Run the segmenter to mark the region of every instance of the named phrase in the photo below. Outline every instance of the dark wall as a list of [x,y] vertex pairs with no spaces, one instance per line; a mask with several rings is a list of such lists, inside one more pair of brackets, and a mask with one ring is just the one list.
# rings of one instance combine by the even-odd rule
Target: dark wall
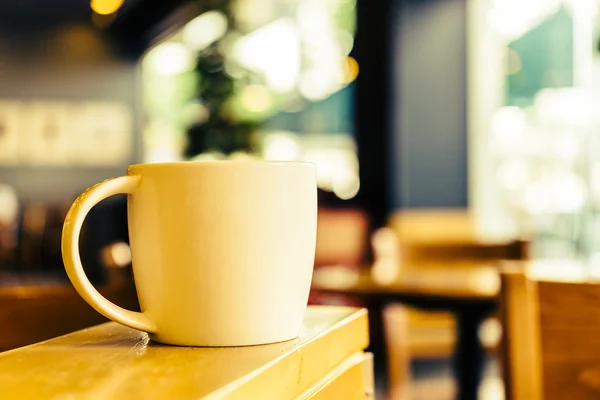
[[409,207],[465,207],[467,203],[467,191],[466,72],[466,0],[394,0],[392,47],[392,72],[391,115],[393,155],[391,159],[390,195],[392,208]]
[[100,180],[124,174],[126,165],[139,159],[140,144],[139,126],[140,106],[139,74],[137,62],[124,60],[115,53],[102,34],[90,24],[89,2],[80,2],[77,8],[67,7],[63,0],[57,7],[43,10],[16,8],[10,6],[14,2],[0,2],[0,99],[12,100],[102,101],[106,100],[123,102],[131,108],[133,119],[134,151],[129,161],[123,165],[106,168],[90,167],[86,168],[62,167],[0,167],[0,182],[7,183],[15,187],[21,200],[26,202],[33,199],[46,201],[69,200],[84,188]]

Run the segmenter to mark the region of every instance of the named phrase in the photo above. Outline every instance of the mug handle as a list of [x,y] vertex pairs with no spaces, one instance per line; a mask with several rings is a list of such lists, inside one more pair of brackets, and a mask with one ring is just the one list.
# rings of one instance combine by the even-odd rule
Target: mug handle
[[90,187],[77,198],[71,207],[65,219],[62,235],[62,252],[63,260],[68,277],[81,297],[98,312],[110,319],[131,328],[151,333],[156,333],[156,326],[145,314],[124,309],[111,302],[99,293],[90,282],[85,273],[81,261],[79,247],[79,237],[84,220],[90,209],[105,198],[118,194],[131,194],[138,185],[141,176],[123,176],[101,182]]

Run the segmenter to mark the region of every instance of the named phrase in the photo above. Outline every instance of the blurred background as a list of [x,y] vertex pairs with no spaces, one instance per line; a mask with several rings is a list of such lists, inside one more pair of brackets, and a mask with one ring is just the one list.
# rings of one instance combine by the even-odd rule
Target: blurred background
[[[375,280],[395,280],[406,270],[430,269],[429,279],[447,281],[442,268],[474,269],[498,259],[529,259],[546,263],[554,271],[579,268],[591,277],[600,271],[600,113],[599,0],[69,0],[16,0],[0,2],[0,298],[13,305],[0,314],[14,325],[0,340],[0,350],[27,344],[102,321],[73,294],[63,269],[60,251],[61,224],[72,201],[89,185],[124,173],[130,163],[240,159],[312,161],[317,167],[320,206],[315,276],[340,292],[315,290],[310,303],[372,305],[344,291],[349,282],[368,271]],[[380,397],[451,399],[456,389],[451,373],[456,321],[449,312],[423,313],[403,306],[384,310],[382,325],[371,332],[374,352],[384,366],[376,371]],[[123,304],[135,308],[127,230],[125,196],[105,200],[88,215],[80,248],[90,278]],[[504,398],[494,351],[501,329],[492,316],[481,331],[487,354],[481,398]],[[42,315],[70,311],[74,314],[52,329],[34,329]],[[476,280],[476,286],[497,285],[497,278]]]

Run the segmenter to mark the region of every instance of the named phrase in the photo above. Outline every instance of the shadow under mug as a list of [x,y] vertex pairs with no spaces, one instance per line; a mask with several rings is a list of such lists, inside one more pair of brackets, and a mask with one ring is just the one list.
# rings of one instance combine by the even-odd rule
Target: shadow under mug
[[[63,260],[69,278],[80,295],[95,309],[108,318],[129,327],[148,332],[151,339],[162,343],[190,346],[234,346],[264,344],[293,339],[298,335],[306,308],[311,282],[315,251],[317,215],[317,190],[314,164],[294,162],[208,161],[134,165],[129,167],[126,176],[110,179],[90,187],[74,202],[65,220],[62,237]],[[128,222],[134,277],[142,313],[126,310],[108,301],[92,285],[86,276],[80,258],[78,245],[81,228],[86,215],[95,204],[108,197],[120,193],[128,194]]]

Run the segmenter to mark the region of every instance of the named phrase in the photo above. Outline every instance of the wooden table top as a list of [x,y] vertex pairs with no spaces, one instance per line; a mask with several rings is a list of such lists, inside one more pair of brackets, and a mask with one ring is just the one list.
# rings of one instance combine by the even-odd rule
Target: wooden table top
[[318,306],[308,308],[300,335],[296,340],[268,345],[231,348],[197,348],[160,345],[149,341],[147,334],[111,322],[44,342],[0,354],[0,387],[3,398],[18,399],[166,399],[249,399],[253,398],[276,399],[294,398],[311,387],[336,366],[353,355],[361,352],[368,346],[368,324],[366,311],[347,307]]
[[522,262],[514,261],[496,265],[488,263],[465,262],[461,263],[432,265],[406,268],[398,273],[380,273],[374,268],[366,268],[359,271],[340,267],[325,267],[315,271],[313,279],[313,289],[342,294],[381,296],[391,295],[421,297],[432,297],[451,300],[489,301],[497,298],[501,287],[500,272],[504,267],[521,268],[530,276],[549,281],[577,281],[600,280],[600,268],[590,268],[579,262],[568,260],[538,260]]
[[395,295],[418,297],[433,297],[452,300],[479,301],[488,301],[496,298],[499,294],[500,284],[498,269],[489,265],[444,268],[432,267],[420,269],[409,269],[392,278],[381,278],[369,270],[354,271],[342,268],[314,272],[313,289],[329,292],[336,292],[354,295],[380,296]]

